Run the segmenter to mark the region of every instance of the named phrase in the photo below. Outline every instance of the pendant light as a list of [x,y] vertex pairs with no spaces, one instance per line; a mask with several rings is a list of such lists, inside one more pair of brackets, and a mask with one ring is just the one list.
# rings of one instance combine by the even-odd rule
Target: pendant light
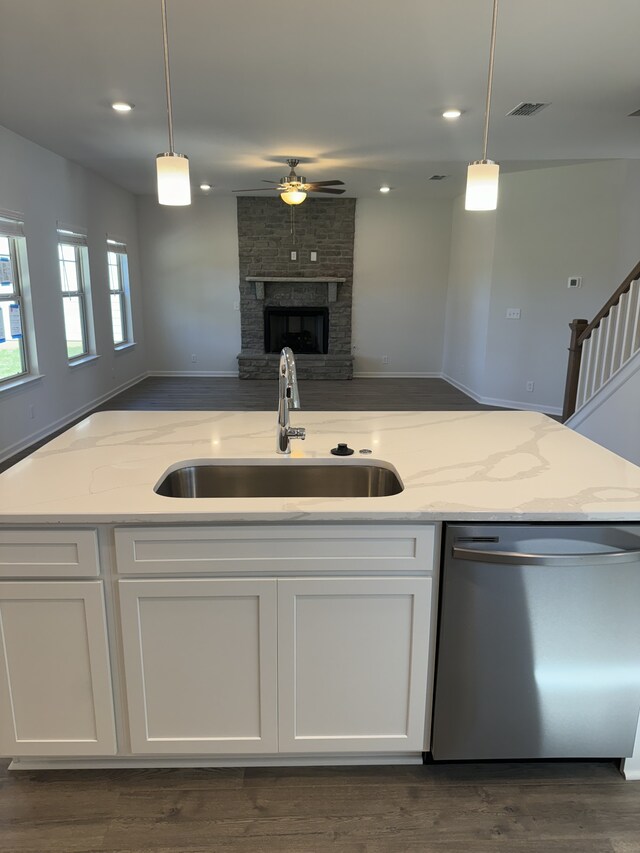
[[191,204],[191,191],[189,173],[189,162],[187,156],[174,152],[173,125],[169,57],[166,0],[161,0],[164,55],[164,65],[167,107],[169,142],[169,151],[158,155],[156,159],[158,202],[163,205],[182,206]]
[[493,0],[493,9],[487,91],[484,125],[483,154],[482,159],[473,162],[468,166],[465,205],[465,209],[473,211],[486,210],[495,210],[497,205],[499,174],[499,165],[493,161],[487,159],[487,152],[493,76],[495,49],[498,0]]

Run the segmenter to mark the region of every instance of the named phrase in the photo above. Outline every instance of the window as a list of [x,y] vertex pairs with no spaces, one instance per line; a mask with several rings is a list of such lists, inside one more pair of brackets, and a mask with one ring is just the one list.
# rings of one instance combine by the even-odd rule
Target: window
[[128,265],[128,259],[126,245],[118,240],[107,238],[107,253],[109,278],[110,303],[113,341],[116,348],[133,343],[130,301]]
[[67,354],[70,363],[92,354],[93,330],[90,321],[91,317],[87,246],[86,235],[67,228],[58,228],[58,253],[64,314]]
[[23,223],[19,220],[6,217],[0,213],[0,388],[2,383],[24,377],[30,373],[30,363],[24,325],[25,309],[21,276],[21,247],[24,251]]

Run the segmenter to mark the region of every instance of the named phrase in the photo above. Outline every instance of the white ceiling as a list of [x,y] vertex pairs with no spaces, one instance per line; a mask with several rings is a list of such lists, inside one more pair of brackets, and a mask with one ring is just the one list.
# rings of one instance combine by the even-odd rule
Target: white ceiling
[[[293,155],[303,160],[308,179],[345,179],[349,195],[372,196],[383,182],[411,196],[451,196],[460,191],[467,161],[480,158],[492,0],[168,0],[176,149],[190,156],[193,185],[205,180],[215,184],[215,193],[228,195],[232,189],[259,186],[262,178],[277,179],[288,170],[280,163]],[[138,193],[154,192],[154,156],[167,148],[161,32],[160,0],[0,0],[0,124]],[[640,157],[640,119],[627,116],[640,106],[640,81],[637,42],[640,31],[639,0],[503,0],[499,11],[490,156],[508,170],[584,160]],[[551,106],[532,118],[506,118],[505,113],[521,101],[551,101]],[[109,106],[116,99],[131,100],[136,106],[130,115],[117,115]],[[465,110],[459,122],[445,122],[439,115],[449,105]],[[451,175],[445,182],[427,183],[433,172]]]

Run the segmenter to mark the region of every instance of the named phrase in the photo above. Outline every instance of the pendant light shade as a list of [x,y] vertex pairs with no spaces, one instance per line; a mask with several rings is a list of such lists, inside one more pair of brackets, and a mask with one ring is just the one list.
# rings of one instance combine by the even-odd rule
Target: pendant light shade
[[191,204],[191,190],[189,172],[189,160],[185,155],[169,152],[157,155],[156,161],[158,202],[163,205],[182,206]]
[[471,211],[495,210],[497,206],[499,177],[499,165],[491,161],[477,161],[468,165],[465,204],[465,209]]
[[167,112],[169,143],[169,151],[158,155],[156,159],[157,183],[158,202],[163,205],[184,206],[191,204],[191,193],[189,171],[189,162],[187,156],[175,152],[173,134],[173,120],[170,73],[166,0],[161,0],[165,82],[167,106]]
[[495,210],[497,206],[499,174],[499,165],[493,161],[487,159],[487,153],[494,65],[498,4],[498,0],[493,0],[493,7],[486,102],[484,119],[483,152],[482,159],[473,162],[468,166],[465,205],[466,210],[472,211]]
[[307,193],[303,191],[289,190],[280,194],[280,198],[289,205],[298,205],[302,203],[307,197]]

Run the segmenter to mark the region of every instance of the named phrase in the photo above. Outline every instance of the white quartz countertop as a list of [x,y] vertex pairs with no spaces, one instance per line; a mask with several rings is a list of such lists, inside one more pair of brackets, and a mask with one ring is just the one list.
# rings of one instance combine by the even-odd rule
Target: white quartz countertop
[[[292,426],[306,426],[307,441],[293,441],[291,458],[275,454],[276,412],[191,412],[123,411],[98,413],[86,419],[0,475],[0,523],[192,522],[327,521],[531,520],[544,521],[640,520],[640,469],[542,414],[525,412],[311,412],[302,410],[291,413]],[[380,460],[393,466],[405,486],[402,494],[372,498],[169,498],[153,493],[166,470],[180,463],[214,460],[261,460],[289,466],[301,458],[326,463]],[[357,453],[345,461],[328,453],[339,442],[347,442]],[[360,448],[372,449],[371,457],[358,455]]]

